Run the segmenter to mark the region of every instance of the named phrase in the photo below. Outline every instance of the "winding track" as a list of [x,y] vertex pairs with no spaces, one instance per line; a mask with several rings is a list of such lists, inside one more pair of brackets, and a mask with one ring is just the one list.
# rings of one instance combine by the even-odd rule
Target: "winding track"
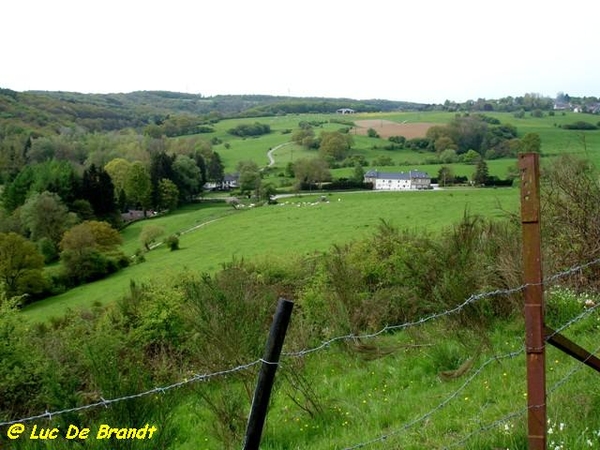
[[292,144],[292,142],[288,142],[281,144],[274,147],[270,150],[268,151],[267,156],[269,160],[269,163],[267,167],[271,167],[275,164],[275,160],[273,156],[273,153],[277,150],[285,146]]

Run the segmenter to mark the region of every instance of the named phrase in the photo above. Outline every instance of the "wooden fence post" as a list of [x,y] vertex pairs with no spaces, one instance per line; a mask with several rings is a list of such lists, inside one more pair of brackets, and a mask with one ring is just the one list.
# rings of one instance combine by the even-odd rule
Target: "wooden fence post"
[[528,428],[529,450],[545,450],[547,438],[546,430],[547,424],[546,399],[545,354],[543,282],[541,248],[539,173],[539,155],[535,153],[519,154],[519,166],[521,174],[521,210],[523,245],[523,260],[525,291],[525,305],[524,309],[526,332],[527,382]]
[[263,358],[253,399],[251,410],[248,421],[244,445],[243,450],[258,450],[266,417],[273,384],[285,336],[290,319],[293,306],[293,302],[283,299],[279,299],[277,309],[272,323]]

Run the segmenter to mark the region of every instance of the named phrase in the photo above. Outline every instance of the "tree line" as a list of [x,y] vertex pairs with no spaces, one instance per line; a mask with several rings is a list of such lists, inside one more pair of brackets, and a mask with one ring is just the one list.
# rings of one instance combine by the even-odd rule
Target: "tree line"
[[[142,212],[171,210],[183,203],[191,202],[201,192],[206,181],[220,182],[224,176],[224,167],[219,154],[213,151],[209,142],[199,139],[178,141],[139,135],[133,132],[97,135],[72,131],[57,136],[29,138],[20,146],[15,145],[2,168],[4,184],[0,199],[0,252],[3,262],[0,266],[0,281],[10,296],[28,294],[27,301],[56,293],[71,286],[99,278],[122,268],[131,261],[117,249],[121,242],[117,230],[129,217],[128,210],[138,210]],[[49,277],[42,274],[43,265],[60,260],[60,271],[52,270]]]

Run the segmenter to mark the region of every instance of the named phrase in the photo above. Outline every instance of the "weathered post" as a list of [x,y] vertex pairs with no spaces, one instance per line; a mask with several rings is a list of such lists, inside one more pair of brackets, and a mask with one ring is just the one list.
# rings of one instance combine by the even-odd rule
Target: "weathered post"
[[265,350],[249,417],[246,432],[245,440],[243,450],[258,450],[265,421],[273,384],[285,336],[290,319],[293,306],[293,302],[280,298],[270,331]]
[[528,424],[528,441],[530,450],[546,450],[546,423],[547,419],[546,404],[544,310],[541,247],[539,172],[539,155],[535,153],[519,154],[519,167],[521,175],[521,213],[523,244],[523,259],[525,291],[525,305],[524,309],[526,333],[527,381]]

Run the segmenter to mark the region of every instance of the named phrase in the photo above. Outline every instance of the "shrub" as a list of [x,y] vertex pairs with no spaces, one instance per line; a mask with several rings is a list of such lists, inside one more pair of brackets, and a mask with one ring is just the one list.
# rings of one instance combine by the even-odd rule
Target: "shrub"
[[171,251],[174,251],[179,249],[179,238],[175,235],[171,235],[165,240],[165,244],[169,247]]
[[575,122],[570,124],[566,124],[562,125],[563,130],[564,129],[571,130],[594,130],[598,129],[598,126],[588,122],[582,121],[577,121]]

